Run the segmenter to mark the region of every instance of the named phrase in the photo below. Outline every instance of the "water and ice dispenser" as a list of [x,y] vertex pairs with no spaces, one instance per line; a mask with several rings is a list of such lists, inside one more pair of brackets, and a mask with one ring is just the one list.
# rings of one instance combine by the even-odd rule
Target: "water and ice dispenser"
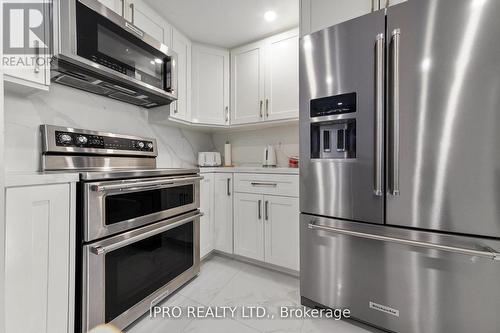
[[311,132],[311,159],[347,159],[356,158],[356,93],[351,93],[314,99],[310,101]]

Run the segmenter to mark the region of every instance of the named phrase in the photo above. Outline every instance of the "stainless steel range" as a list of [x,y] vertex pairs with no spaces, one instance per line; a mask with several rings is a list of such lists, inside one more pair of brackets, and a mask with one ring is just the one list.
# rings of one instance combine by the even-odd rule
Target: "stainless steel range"
[[44,171],[74,171],[80,173],[77,204],[78,239],[80,243],[77,249],[77,323],[76,332],[85,332],[102,323],[112,323],[122,330],[159,302],[198,274],[200,266],[199,241],[199,187],[200,177],[197,169],[156,169],[157,144],[155,139],[45,125],[41,126],[43,147],[42,166]]
[[500,273],[500,215],[499,92],[500,45],[498,41],[500,1],[482,0],[410,0],[401,4],[357,18],[303,37],[300,49],[300,124],[301,294],[303,303],[311,306],[348,307],[355,318],[394,332],[417,333],[438,333],[499,332],[500,289],[497,284]]

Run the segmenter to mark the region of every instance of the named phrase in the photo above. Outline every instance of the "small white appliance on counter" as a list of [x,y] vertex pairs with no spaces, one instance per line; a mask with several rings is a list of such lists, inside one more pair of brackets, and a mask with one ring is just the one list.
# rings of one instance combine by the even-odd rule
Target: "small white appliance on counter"
[[270,145],[269,145],[265,147],[263,155],[263,167],[276,167],[277,164],[276,159],[276,153],[274,147]]
[[221,154],[218,152],[199,152],[198,155],[198,165],[201,167],[208,167],[221,166],[222,162],[221,161]]

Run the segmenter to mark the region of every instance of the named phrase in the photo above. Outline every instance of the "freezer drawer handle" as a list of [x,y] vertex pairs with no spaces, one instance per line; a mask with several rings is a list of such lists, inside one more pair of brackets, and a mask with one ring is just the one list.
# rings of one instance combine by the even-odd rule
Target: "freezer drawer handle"
[[189,181],[194,181],[203,179],[202,175],[195,177],[188,177],[171,179],[167,179],[151,181],[146,181],[134,183],[135,182],[127,183],[121,183],[109,185],[95,185],[91,186],[91,190],[98,192],[103,192],[113,190],[128,190],[126,191],[135,190],[142,190],[160,188],[166,186],[170,186],[179,183]]
[[500,253],[492,251],[483,251],[464,248],[443,245],[406,239],[373,234],[347,230],[317,224],[313,221],[307,225],[310,229],[330,232],[340,234],[357,237],[388,242],[419,247],[467,255],[481,257],[490,259],[500,261]]
[[377,196],[383,196],[383,148],[384,130],[383,126],[384,122],[384,115],[383,117],[384,109],[384,34],[378,34],[376,40],[376,88],[375,119],[375,158],[374,187],[374,194]]
[[194,215],[167,225],[158,228],[150,231],[148,231],[134,237],[131,237],[122,241],[105,246],[96,245],[90,248],[91,252],[96,255],[101,255],[123,247],[161,233],[168,230],[172,229],[181,225],[199,218],[205,214],[200,212],[200,213]]

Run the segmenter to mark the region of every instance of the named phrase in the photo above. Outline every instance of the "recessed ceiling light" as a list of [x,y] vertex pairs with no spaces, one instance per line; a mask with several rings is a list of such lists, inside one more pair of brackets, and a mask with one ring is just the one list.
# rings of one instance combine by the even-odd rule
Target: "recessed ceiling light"
[[276,12],[271,10],[266,12],[265,11],[264,17],[266,21],[271,22],[275,20],[277,16]]

